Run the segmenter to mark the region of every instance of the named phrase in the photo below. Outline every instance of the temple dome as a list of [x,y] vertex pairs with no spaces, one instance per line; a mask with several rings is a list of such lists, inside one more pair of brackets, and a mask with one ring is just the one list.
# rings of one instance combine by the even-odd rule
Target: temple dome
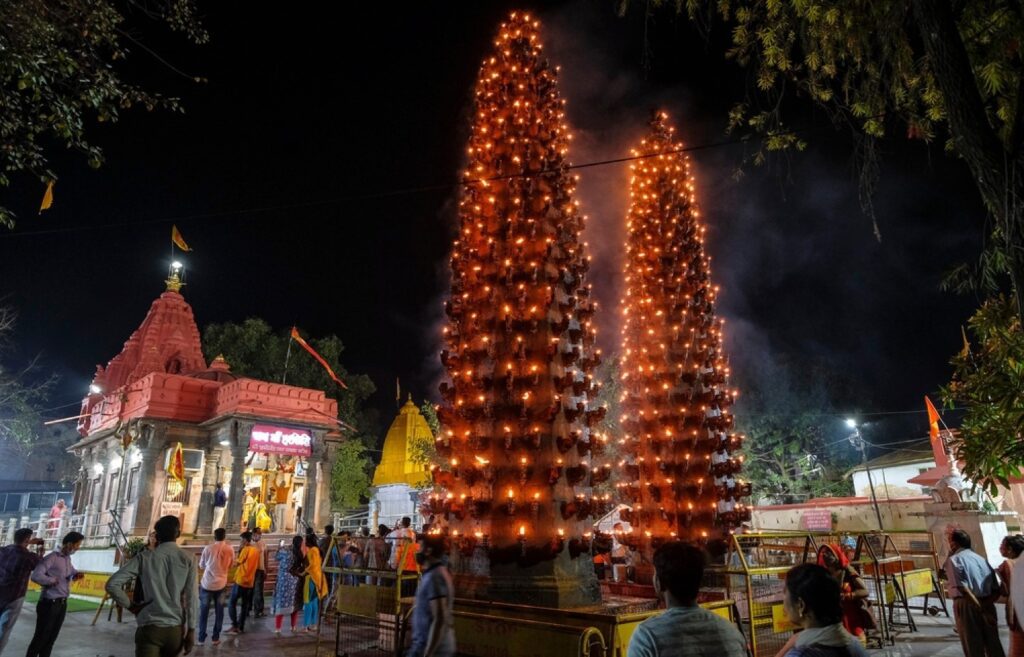
[[430,477],[424,465],[413,461],[411,451],[412,444],[418,440],[434,440],[429,426],[410,396],[389,428],[384,442],[382,460],[375,470],[372,485],[377,487],[402,484],[413,487],[418,487],[430,482]]

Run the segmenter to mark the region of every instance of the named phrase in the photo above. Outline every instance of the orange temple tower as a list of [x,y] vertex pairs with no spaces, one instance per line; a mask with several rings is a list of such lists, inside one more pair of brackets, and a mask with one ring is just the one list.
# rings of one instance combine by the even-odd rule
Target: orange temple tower
[[590,462],[604,444],[590,430],[603,418],[604,409],[594,407],[593,372],[598,363],[590,288],[583,282],[589,266],[580,237],[584,222],[575,197],[576,178],[567,171],[570,137],[556,83],[556,70],[543,58],[537,23],[529,14],[514,13],[499,29],[492,55],[483,62],[478,76],[465,182],[459,205],[458,232],[451,259],[452,283],[442,361],[450,381],[442,384],[441,433],[436,444],[443,463],[433,475],[442,490],[427,502],[429,509],[454,540],[452,565],[461,596],[553,607],[570,607],[598,602],[600,593],[589,556],[590,521],[610,503],[591,498],[592,485],[610,475],[610,465]]
[[730,408],[737,393],[728,387],[729,369],[723,346],[723,320],[714,318],[717,287],[711,284],[710,257],[704,252],[705,227],[701,224],[689,162],[669,125],[667,114],[657,113],[650,132],[633,154],[638,160],[631,166],[630,205],[628,209],[621,363],[623,447],[626,455],[619,487],[622,499],[632,507],[621,516],[632,528],[618,539],[636,549],[648,563],[655,549],[666,540],[679,539],[703,542],[750,518],[741,500],[750,493],[749,485],[736,480],[743,458],[737,454],[743,437],[732,433],[734,423]]

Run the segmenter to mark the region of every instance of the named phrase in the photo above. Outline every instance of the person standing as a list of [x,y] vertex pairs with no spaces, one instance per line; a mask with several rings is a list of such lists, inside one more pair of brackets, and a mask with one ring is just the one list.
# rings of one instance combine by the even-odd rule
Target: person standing
[[253,532],[253,538],[252,547],[258,551],[258,555],[257,567],[254,580],[252,605],[255,618],[263,618],[265,609],[264,591],[266,576],[266,543],[262,540],[263,536],[263,530],[258,526]]
[[199,593],[200,601],[198,631],[198,642],[201,646],[206,641],[210,601],[214,604],[214,624],[212,638],[212,645],[219,645],[224,617],[224,595],[227,589],[228,574],[234,559],[234,551],[226,541],[226,532],[222,527],[214,530],[214,542],[204,548],[199,561],[199,568],[203,571]]
[[[235,564],[236,568],[233,586],[229,601],[229,614],[232,624],[227,632],[231,634],[239,634],[244,632],[246,622],[252,603],[252,596],[259,556],[258,552],[252,545],[252,533],[247,531],[241,534],[241,548]],[[241,605],[240,616],[235,608],[240,599]]]
[[969,534],[961,529],[955,529],[948,536],[950,554],[943,567],[949,584],[949,595],[953,600],[955,623],[965,657],[1006,657],[999,637],[995,600],[999,597],[1000,587],[996,573],[987,561],[971,549],[972,542]]
[[227,495],[223,488],[223,484],[217,481],[213,502],[213,529],[223,528],[223,521],[226,509],[227,499]]
[[[138,626],[135,636],[135,657],[175,657],[182,652],[189,654],[194,646],[196,621],[198,614],[198,591],[195,558],[175,544],[180,532],[180,522],[177,517],[168,515],[160,518],[154,525],[157,543],[156,549],[142,551],[109,578],[105,587],[107,595],[119,605],[136,615]],[[133,602],[123,588],[134,580],[142,595],[138,602]]]
[[704,551],[693,545],[679,541],[662,544],[654,553],[653,562],[655,570],[654,585],[656,595],[664,602],[666,609],[663,613],[643,621],[634,631],[627,650],[628,657],[680,657],[694,655],[714,655],[722,657],[746,657],[746,642],[735,625],[698,605],[697,599],[707,561]]
[[[387,526],[383,525],[379,525],[376,535],[369,537],[366,544],[365,557],[366,568],[372,570],[383,570],[388,565],[388,546],[386,538],[389,532]],[[366,583],[373,585],[382,583],[380,578],[373,576],[367,576]],[[364,528],[364,532],[368,533],[368,528]]]
[[297,630],[298,614],[302,606],[300,584],[303,578],[294,573],[301,573],[305,568],[305,559],[302,552],[303,537],[296,535],[292,540],[290,548],[282,545],[275,557],[278,564],[278,572],[272,602],[275,615],[275,635],[280,635],[284,616],[289,614],[291,631],[293,635]]
[[806,562],[793,568],[786,575],[783,596],[783,610],[788,620],[801,630],[791,638],[784,653],[785,657],[867,657],[868,653],[858,639],[845,630],[842,623],[843,615],[840,584],[825,567]]
[[[15,531],[13,544],[0,548],[0,655],[3,652],[21,610],[27,590],[29,577],[42,558],[43,542],[42,538],[32,538],[33,530],[28,528],[22,528]],[[28,549],[29,544],[37,547],[37,551],[33,552]]]
[[415,555],[416,537],[415,531],[411,529],[411,519],[403,516],[399,526],[387,536],[390,547],[389,567],[394,570],[399,570],[400,560],[405,549],[405,558],[400,570],[409,571],[416,571]]
[[869,592],[859,573],[850,563],[843,548],[837,544],[826,544],[819,548],[817,556],[818,565],[825,567],[841,586],[841,604],[843,611],[843,626],[849,633],[865,642],[866,631],[875,629],[877,625],[867,606]]
[[412,617],[412,638],[409,657],[453,657],[456,653],[456,639],[454,631],[454,589],[451,576],[445,564],[447,552],[446,538],[439,535],[423,535],[419,540],[419,548],[414,557],[417,564],[423,569],[420,583],[416,591]]
[[[1009,638],[1010,642],[1009,657],[1024,657],[1024,632],[1016,610],[1024,605],[1024,601],[1015,601],[1013,596],[1014,586],[1014,571],[1024,551],[1024,536],[1017,534],[1005,536],[1000,545],[1000,552],[1005,561],[996,569],[1002,583],[1002,594],[1005,598],[1005,614],[1008,628],[1010,632]],[[1020,570],[1020,577],[1024,579],[1024,570]]]
[[49,657],[65,618],[71,582],[83,578],[84,574],[77,571],[72,565],[71,555],[78,551],[84,538],[81,533],[73,531],[64,536],[61,547],[43,558],[32,572],[31,580],[43,588],[37,606],[35,631],[28,648],[26,657]]
[[315,534],[306,534],[307,551],[306,556],[306,567],[303,573],[304,577],[302,594],[303,598],[304,622],[306,631],[316,631],[320,612],[319,601],[327,595],[327,588],[322,569],[321,555],[317,546]]

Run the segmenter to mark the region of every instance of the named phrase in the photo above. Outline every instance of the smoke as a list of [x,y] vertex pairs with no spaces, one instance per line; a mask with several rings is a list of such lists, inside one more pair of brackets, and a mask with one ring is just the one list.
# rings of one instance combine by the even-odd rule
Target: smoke
[[[884,241],[874,239],[871,220],[861,213],[849,145],[839,133],[826,132],[804,153],[775,160],[774,166],[745,168],[743,176],[735,176],[745,154],[740,145],[702,149],[691,154],[699,202],[708,227],[707,249],[712,257],[712,281],[721,286],[717,313],[726,320],[726,348],[738,380],[764,388],[772,381],[757,379],[787,363],[812,363],[849,382],[849,406],[899,407],[945,380],[945,363],[969,303],[938,291],[941,274],[970,250],[976,229],[963,219],[978,207],[968,186],[952,190],[943,180],[957,164],[939,156],[929,163],[921,145],[901,146],[886,154],[875,202]],[[575,136],[570,156],[576,165],[624,157],[645,133],[652,109],[666,109],[685,147],[724,141],[727,110],[735,98],[726,83],[715,80],[733,70],[716,48],[701,49],[683,20],[666,28],[663,15],[659,39],[691,40],[653,62],[648,81],[642,65],[645,25],[582,0],[542,15],[544,43],[551,61],[561,67],[559,90],[568,103],[568,122]],[[578,194],[588,221],[585,236],[593,260],[590,277],[599,305],[599,341],[611,358],[619,345],[619,305],[629,167],[624,163],[580,169]],[[948,332],[950,350],[936,352],[934,343],[914,337]],[[937,240],[921,240],[935,231],[944,236]],[[945,324],[933,320],[950,315]]]

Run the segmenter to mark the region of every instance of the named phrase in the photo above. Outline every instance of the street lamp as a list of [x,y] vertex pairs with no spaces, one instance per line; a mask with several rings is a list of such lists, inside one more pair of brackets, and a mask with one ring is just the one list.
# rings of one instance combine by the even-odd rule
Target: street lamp
[[854,431],[848,437],[849,443],[855,447],[859,447],[862,459],[862,464],[867,475],[873,508],[874,508],[880,531],[884,531],[884,527],[870,469],[866,456],[865,442],[859,430],[858,424],[856,420],[852,418],[845,418],[845,425]]

